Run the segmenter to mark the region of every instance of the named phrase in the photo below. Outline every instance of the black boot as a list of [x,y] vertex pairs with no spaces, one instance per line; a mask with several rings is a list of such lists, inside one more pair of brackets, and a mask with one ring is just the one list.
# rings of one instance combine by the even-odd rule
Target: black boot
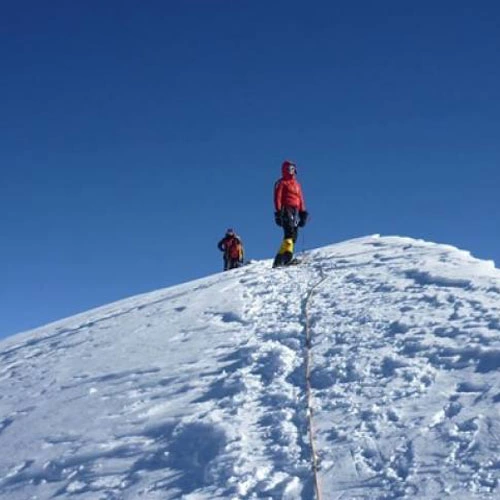
[[282,259],[283,255],[279,253],[275,256],[275,258],[273,264],[273,268],[279,267],[283,265],[283,263]]
[[289,265],[293,260],[293,254],[290,252],[285,252],[281,254],[279,253],[278,253],[275,258],[273,264],[273,268],[278,267]]
[[282,263],[282,265],[288,265],[293,260],[293,256],[292,252],[284,252],[281,257]]

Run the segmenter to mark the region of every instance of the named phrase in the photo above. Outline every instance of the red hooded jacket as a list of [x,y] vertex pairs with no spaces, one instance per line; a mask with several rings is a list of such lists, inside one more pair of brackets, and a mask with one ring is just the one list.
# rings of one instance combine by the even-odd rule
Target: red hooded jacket
[[300,211],[306,211],[305,203],[300,184],[296,179],[296,175],[289,172],[289,166],[294,164],[292,162],[286,161],[282,163],[282,178],[275,183],[274,190],[274,200],[275,210],[278,211],[285,207],[290,207],[298,209]]

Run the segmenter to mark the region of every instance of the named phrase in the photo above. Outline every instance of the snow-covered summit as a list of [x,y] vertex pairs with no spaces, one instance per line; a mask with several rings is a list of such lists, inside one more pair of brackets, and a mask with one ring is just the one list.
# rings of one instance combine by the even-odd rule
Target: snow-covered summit
[[500,493],[500,273],[492,264],[452,247],[405,238],[371,236],[306,252],[301,266],[273,270],[268,260],[185,284],[123,300],[2,341],[0,347],[0,498],[12,500],[61,498],[96,499],[314,499],[318,488],[323,499],[455,498],[497,498]]

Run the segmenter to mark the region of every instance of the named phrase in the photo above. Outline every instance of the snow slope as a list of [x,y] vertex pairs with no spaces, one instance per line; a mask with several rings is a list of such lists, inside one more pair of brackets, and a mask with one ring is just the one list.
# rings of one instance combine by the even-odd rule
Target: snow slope
[[[244,268],[121,301],[0,342],[0,498],[12,500],[63,498],[94,499],[233,499],[254,498],[313,499],[318,488],[322,499],[459,498],[500,498],[500,273],[491,262],[481,261],[453,247],[404,238],[371,236],[310,251],[301,266],[272,270],[269,261],[256,262]],[[317,461],[316,481],[313,460]]]

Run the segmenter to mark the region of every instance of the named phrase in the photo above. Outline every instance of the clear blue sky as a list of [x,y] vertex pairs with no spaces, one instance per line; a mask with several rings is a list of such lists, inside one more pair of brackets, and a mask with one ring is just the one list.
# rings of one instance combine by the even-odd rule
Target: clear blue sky
[[0,18],[0,237],[0,338],[122,298],[212,274],[221,270],[221,257],[215,245],[229,226],[242,235],[248,258],[272,258],[282,237],[273,220],[272,189],[284,158],[296,160],[311,219],[298,242],[299,251],[373,233],[418,237],[467,249],[478,257],[500,261],[498,244],[500,159],[500,2],[493,1],[369,1],[335,2],[229,0],[44,2],[24,1],[3,3]]

